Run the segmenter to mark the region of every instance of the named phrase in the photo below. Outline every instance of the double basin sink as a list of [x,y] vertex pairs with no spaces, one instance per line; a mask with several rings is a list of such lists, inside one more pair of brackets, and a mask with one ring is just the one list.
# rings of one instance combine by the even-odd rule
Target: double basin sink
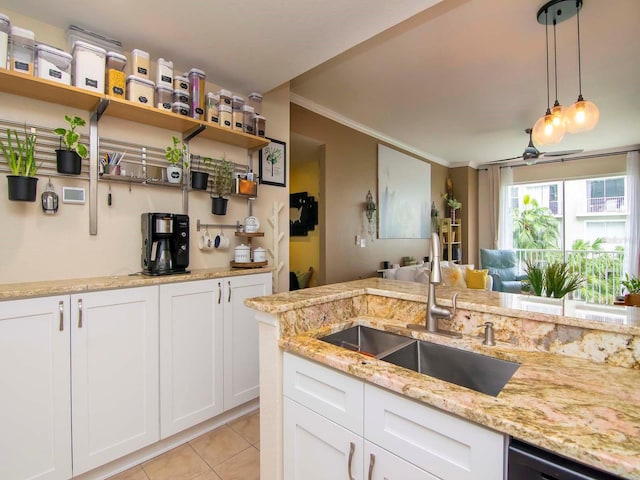
[[520,364],[480,354],[415,339],[363,326],[355,326],[321,338],[320,340],[370,356],[402,367],[492,396],[497,396],[518,368]]

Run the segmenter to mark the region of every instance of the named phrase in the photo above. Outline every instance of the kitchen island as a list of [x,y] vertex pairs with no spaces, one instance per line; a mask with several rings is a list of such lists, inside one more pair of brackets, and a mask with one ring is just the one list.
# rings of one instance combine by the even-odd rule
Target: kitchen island
[[[629,307],[590,306],[584,303],[493,292],[460,291],[457,312],[453,320],[441,323],[441,327],[463,333],[461,340],[407,330],[406,324],[423,322],[428,289],[426,285],[380,279],[367,279],[247,300],[246,304],[256,310],[260,326],[261,404],[261,478],[266,479],[283,479],[282,387],[283,352],[289,352],[304,357],[415,401],[599,469],[630,479],[640,478],[640,309]],[[521,365],[496,398],[408,370],[374,358],[320,341],[320,337],[354,325],[363,325],[516,362]],[[482,325],[486,320],[494,323],[497,346],[482,346]],[[440,304],[451,305],[452,289],[438,287],[436,293]]]

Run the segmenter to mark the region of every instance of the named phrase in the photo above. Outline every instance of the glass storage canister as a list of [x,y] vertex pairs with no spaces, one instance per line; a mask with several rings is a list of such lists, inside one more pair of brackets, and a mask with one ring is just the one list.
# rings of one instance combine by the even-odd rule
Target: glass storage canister
[[173,90],[171,87],[163,85],[156,85],[155,94],[155,104],[158,109],[172,111],[172,104]]
[[219,100],[219,96],[210,92],[206,96],[206,121],[217,124],[219,124],[219,112],[218,108]]
[[135,49],[131,51],[132,76],[149,80],[150,57],[148,52],[139,49]]
[[183,90],[179,89],[175,89],[174,91],[173,89],[173,102],[185,103],[185,104],[189,105],[190,96],[188,91],[186,92]]
[[106,57],[106,93],[113,96],[123,98],[125,97],[125,86],[126,80],[124,70],[127,63],[127,57],[117,52],[109,51]]
[[155,85],[152,81],[132,75],[127,77],[126,86],[127,93],[126,94],[127,100],[147,105],[151,105],[153,101]]
[[251,134],[255,134],[255,123],[254,116],[255,118],[254,108],[249,105],[245,105],[242,107],[243,119],[243,132]]
[[193,67],[188,73],[189,83],[190,87],[189,91],[190,95],[190,113],[191,117],[200,120],[204,120],[205,108],[205,83],[206,75],[204,71]]
[[7,68],[8,64],[9,39],[10,29],[10,18],[3,14],[0,14],[0,68]]
[[105,92],[104,82],[105,78],[106,55],[106,51],[100,47],[81,41],[74,42],[72,54],[73,58],[72,81],[73,85],[77,87],[102,93]]
[[232,108],[228,105],[222,104],[218,106],[219,112],[219,116],[220,126],[231,129],[232,127]]
[[262,111],[262,107],[263,97],[261,94],[254,92],[248,95],[248,104],[253,107],[256,115],[261,115]]
[[34,74],[34,61],[35,35],[32,31],[11,25],[10,30],[10,46],[11,70],[32,75]]
[[171,88],[173,85],[173,62],[169,60],[165,60],[164,58],[158,58],[157,64],[156,77],[156,86],[163,86]]
[[178,102],[174,102],[172,105],[172,109],[173,113],[176,113],[185,116],[189,116],[190,111],[189,106],[189,105],[184,103]]
[[266,119],[265,117],[260,115],[256,115],[254,118],[255,125],[254,127],[255,131],[255,135],[262,137],[265,137],[266,125]]
[[219,96],[219,105],[226,105],[230,107],[231,109],[232,105],[232,92],[228,90],[224,89],[220,89],[217,93]]
[[189,92],[189,79],[186,77],[179,75],[174,77],[173,86],[174,90],[180,90],[188,94]]
[[35,70],[38,77],[67,85],[71,85],[71,68],[72,56],[66,52],[44,44],[41,44],[36,47],[36,65]]

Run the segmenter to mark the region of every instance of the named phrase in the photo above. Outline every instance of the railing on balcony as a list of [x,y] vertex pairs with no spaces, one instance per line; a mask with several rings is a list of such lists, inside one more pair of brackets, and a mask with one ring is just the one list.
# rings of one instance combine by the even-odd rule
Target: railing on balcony
[[586,280],[585,285],[573,293],[573,298],[601,304],[612,304],[615,298],[621,292],[622,266],[625,252],[617,251],[583,250],[568,250],[564,253],[559,249],[515,249],[516,253],[518,270],[524,273],[525,263],[528,259],[538,264],[544,264],[556,261],[566,261],[573,271],[581,273]]
[[625,196],[616,196],[613,197],[588,198],[587,207],[587,213],[609,213],[624,212],[626,211],[625,204]]

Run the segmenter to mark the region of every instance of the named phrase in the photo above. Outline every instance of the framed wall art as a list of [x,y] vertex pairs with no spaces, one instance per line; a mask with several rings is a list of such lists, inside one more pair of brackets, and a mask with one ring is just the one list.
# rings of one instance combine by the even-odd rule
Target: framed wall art
[[259,182],[263,184],[286,187],[286,143],[275,139],[267,138],[271,143],[267,146],[259,151]]

